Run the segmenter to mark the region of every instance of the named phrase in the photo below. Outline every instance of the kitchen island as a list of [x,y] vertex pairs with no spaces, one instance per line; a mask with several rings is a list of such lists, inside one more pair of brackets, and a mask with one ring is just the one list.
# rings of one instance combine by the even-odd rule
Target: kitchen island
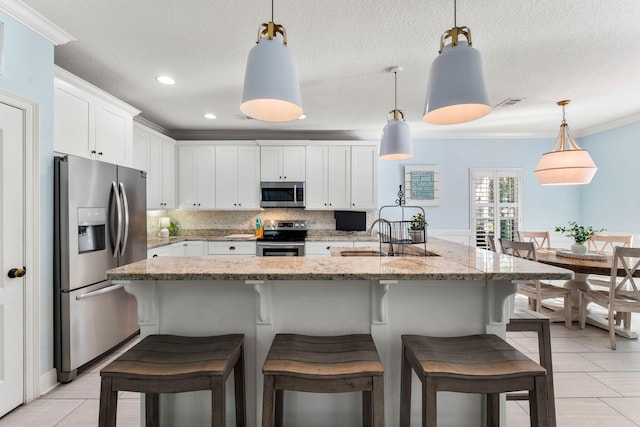
[[[504,337],[510,309],[506,303],[515,292],[519,283],[533,279],[561,280],[571,278],[571,271],[449,242],[433,239],[427,248],[435,256],[415,257],[255,257],[251,256],[176,258],[155,258],[110,270],[106,275],[136,297],[142,336],[157,333],[192,335],[210,335],[228,333],[245,333],[247,393],[247,419],[249,427],[260,425],[262,394],[261,367],[274,335],[281,332],[326,335],[371,333],[385,367],[385,416],[387,426],[397,425],[399,417],[400,334],[418,334],[448,336],[482,333],[494,333]],[[285,426],[361,426],[361,394],[321,395],[285,392]],[[206,392],[161,396],[161,416],[165,425],[208,425],[210,395]],[[446,393],[439,400],[440,426],[482,426],[482,405],[479,396]],[[418,381],[414,381],[413,423],[417,426],[420,422]],[[227,415],[232,423],[233,388],[229,387]]]

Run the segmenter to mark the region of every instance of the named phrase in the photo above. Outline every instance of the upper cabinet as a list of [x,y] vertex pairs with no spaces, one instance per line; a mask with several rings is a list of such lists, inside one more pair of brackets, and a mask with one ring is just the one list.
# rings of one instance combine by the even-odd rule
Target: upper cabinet
[[127,166],[133,166],[133,119],[140,111],[86,82],[74,75],[56,66],[54,82],[54,151],[61,153],[96,159],[115,164]]
[[214,147],[206,145],[181,145],[178,149],[178,175],[179,201],[178,208],[183,209],[215,209],[216,198],[215,187],[216,174],[214,167],[216,160],[216,153]]
[[261,145],[260,161],[261,181],[305,181],[305,146],[289,146]]
[[253,145],[234,145],[232,146],[216,146],[215,176],[216,200],[216,209],[224,210],[229,209],[248,209],[252,210],[259,209],[260,189],[260,147]]
[[175,197],[175,141],[171,138],[137,123],[134,123],[134,155],[133,164],[135,168],[147,171],[147,209],[153,210],[166,209],[172,209],[176,208]]
[[306,156],[307,160],[305,192],[306,196],[306,209],[331,210],[339,210],[350,209],[350,193],[351,171],[350,165],[351,151],[351,146],[321,146],[309,145],[306,150]]
[[378,209],[377,194],[378,188],[377,183],[378,147],[374,145],[353,145],[351,148],[351,208],[354,210],[359,210]]

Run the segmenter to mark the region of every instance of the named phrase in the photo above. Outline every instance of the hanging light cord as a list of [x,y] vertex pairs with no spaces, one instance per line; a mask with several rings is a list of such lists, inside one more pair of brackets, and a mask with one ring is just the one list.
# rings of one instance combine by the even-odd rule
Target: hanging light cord
[[274,0],[272,0],[271,3],[271,22],[274,22]]
[[457,0],[454,0],[454,27],[457,27]]
[[397,110],[397,71],[394,71],[394,109]]

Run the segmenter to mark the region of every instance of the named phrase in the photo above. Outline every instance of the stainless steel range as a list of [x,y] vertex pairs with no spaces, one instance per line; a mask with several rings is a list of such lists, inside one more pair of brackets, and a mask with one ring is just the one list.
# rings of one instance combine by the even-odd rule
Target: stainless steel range
[[307,233],[307,222],[304,220],[270,220],[264,222],[264,232],[262,238],[258,238],[256,244],[257,256],[303,256],[305,253],[305,240]]

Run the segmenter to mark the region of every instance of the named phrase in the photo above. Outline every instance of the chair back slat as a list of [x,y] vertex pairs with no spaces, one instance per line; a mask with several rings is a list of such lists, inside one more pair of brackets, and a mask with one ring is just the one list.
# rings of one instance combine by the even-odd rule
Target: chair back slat
[[[630,295],[635,294],[636,297],[640,296],[640,291],[635,279],[639,278],[634,276],[640,268],[640,248],[636,248],[616,246],[614,249],[611,272],[611,285],[610,296],[615,298],[615,294],[624,295],[622,294]],[[622,280],[618,281],[618,271],[622,268],[625,273]]]
[[616,246],[625,247],[630,247],[631,243],[632,237],[631,235],[595,235],[590,238],[587,242],[589,252],[613,253]]
[[518,241],[525,242],[533,242],[537,249],[543,248],[550,249],[550,241],[549,232],[545,231],[517,231]]
[[535,249],[535,244],[532,242],[523,242],[513,241],[506,239],[499,239],[499,243],[502,248],[503,253],[516,257],[530,260],[537,261],[537,257]]

